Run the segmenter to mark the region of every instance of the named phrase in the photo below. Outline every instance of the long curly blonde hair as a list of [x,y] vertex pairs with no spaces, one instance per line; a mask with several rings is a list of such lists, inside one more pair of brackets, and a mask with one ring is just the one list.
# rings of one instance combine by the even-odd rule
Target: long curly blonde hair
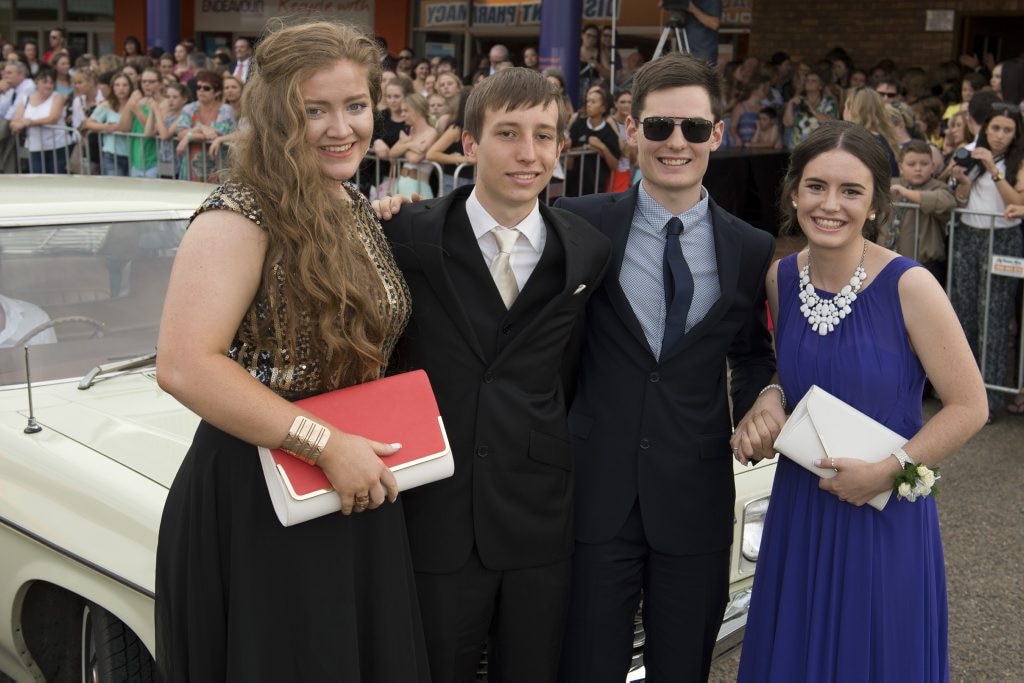
[[366,71],[371,102],[378,102],[380,91],[379,47],[369,38],[352,27],[339,23],[319,21],[290,25],[280,22],[268,29],[254,53],[255,72],[246,85],[242,105],[250,125],[232,154],[231,179],[255,190],[263,216],[262,224],[270,236],[260,287],[262,296],[286,306],[288,318],[284,348],[295,348],[297,327],[304,318],[314,326],[314,336],[323,346],[314,350],[324,364],[324,382],[339,387],[376,378],[385,359],[381,350],[387,328],[384,287],[357,234],[354,207],[339,190],[338,182],[323,174],[316,150],[306,142],[307,118],[300,86],[313,75],[345,59]]

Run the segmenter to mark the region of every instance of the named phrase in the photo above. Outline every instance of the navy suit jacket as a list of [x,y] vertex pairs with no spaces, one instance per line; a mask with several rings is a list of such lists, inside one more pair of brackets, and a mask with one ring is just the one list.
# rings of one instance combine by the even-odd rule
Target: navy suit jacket
[[576,394],[570,410],[569,425],[576,477],[576,540],[588,543],[608,542],[620,531],[638,496],[646,535],[654,550],[671,555],[703,554],[728,548],[732,540],[734,498],[733,461],[729,444],[733,423],[745,414],[775,371],[774,355],[766,321],[764,277],[774,255],[774,237],[736,218],[710,201],[721,295],[706,316],[659,359],[653,356],[642,329],[620,285],[619,274],[637,200],[637,186],[625,192],[564,199],[555,204],[586,219],[612,240],[612,262],[604,281],[588,305],[585,340]]

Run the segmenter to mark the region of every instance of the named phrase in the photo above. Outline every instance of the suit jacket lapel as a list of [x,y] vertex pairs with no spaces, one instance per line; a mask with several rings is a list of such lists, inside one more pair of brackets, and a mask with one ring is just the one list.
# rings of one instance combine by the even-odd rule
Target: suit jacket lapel
[[453,325],[465,339],[471,350],[482,360],[487,360],[467,314],[446,270],[444,259],[443,237],[448,214],[452,209],[453,199],[459,194],[457,190],[429,204],[424,210],[415,216],[410,226],[414,248],[419,258],[425,276],[430,283],[438,299],[448,314]]
[[603,285],[615,310],[625,326],[642,345],[653,356],[645,334],[622,288],[619,280],[626,246],[632,223],[639,189],[639,185],[635,185],[629,191],[612,196],[612,203],[606,207],[600,207],[600,229],[612,240],[612,261],[606,274]]
[[[525,339],[529,338],[536,326],[544,323],[551,311],[559,306],[561,297],[573,294],[569,290],[570,286],[573,292],[581,283],[593,288],[594,282],[583,282],[584,265],[582,248],[576,231],[550,210],[542,201],[540,207],[541,216],[549,233],[553,231],[561,243],[564,256],[564,276],[558,295],[552,298],[527,322],[521,332],[514,337],[499,353],[496,362],[517,348]],[[510,310],[510,317],[516,314],[517,299]],[[530,286],[530,280],[524,287],[524,293]]]
[[681,340],[662,357],[663,362],[680,352],[696,341],[711,327],[717,323],[728,310],[735,294],[744,244],[734,218],[709,199],[709,210],[711,210],[720,292],[719,298],[700,322],[687,332]]

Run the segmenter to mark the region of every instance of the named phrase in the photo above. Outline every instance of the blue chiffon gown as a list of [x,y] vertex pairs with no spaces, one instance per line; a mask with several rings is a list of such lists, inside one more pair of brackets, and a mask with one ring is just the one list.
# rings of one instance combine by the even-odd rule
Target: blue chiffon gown
[[[818,477],[780,455],[763,534],[739,672],[739,681],[929,682],[948,681],[947,608],[944,562],[935,499],[930,496],[912,503],[892,497],[883,511],[853,506],[818,488]],[[909,345],[897,290],[902,273],[919,264],[901,257],[889,262],[852,305],[853,312],[825,337],[812,330],[800,312],[796,254],[782,260],[778,268],[779,306],[776,341],[779,373],[788,400],[795,405],[814,383],[909,439],[922,427],[923,368]]]

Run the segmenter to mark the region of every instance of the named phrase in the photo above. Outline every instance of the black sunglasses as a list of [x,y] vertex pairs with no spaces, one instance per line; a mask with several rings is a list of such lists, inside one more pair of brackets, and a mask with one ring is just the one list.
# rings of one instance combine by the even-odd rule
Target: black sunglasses
[[210,85],[202,84],[196,86],[196,90],[199,91],[215,91],[215,88]]
[[709,140],[713,131],[714,123],[705,119],[699,118],[657,117],[648,117],[640,121],[645,138],[651,141],[665,141],[672,135],[673,130],[678,122],[685,140],[691,143],[702,143]]

